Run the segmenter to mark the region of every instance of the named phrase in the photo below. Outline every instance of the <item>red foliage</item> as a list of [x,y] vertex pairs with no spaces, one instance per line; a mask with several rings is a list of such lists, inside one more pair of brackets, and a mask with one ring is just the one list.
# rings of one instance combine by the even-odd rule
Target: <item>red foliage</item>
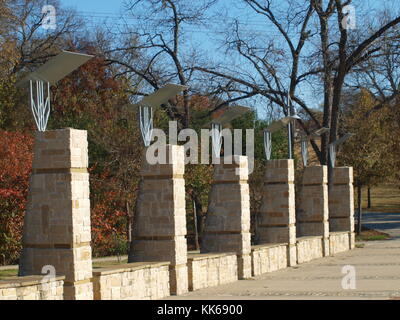
[[20,132],[14,132],[0,131],[0,227],[0,258],[6,263],[14,263],[18,258],[21,247],[21,243],[23,220],[27,198],[30,172],[31,172],[32,160],[33,136]]
[[[117,186],[116,180],[107,169],[97,175],[91,167],[91,193],[95,195],[92,201],[91,219],[92,229],[92,234],[93,252],[95,256],[103,256],[119,254],[122,252],[116,252],[123,242],[126,246],[127,238],[127,215],[126,210],[120,210],[126,206]],[[122,251],[125,251],[125,247]]]

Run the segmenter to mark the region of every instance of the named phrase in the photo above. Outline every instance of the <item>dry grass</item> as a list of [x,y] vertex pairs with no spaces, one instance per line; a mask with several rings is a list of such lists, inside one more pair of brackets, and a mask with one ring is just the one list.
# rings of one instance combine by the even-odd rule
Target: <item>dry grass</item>
[[13,269],[9,270],[0,270],[0,280],[4,279],[5,278],[13,277],[18,275],[18,269]]
[[[371,209],[367,209],[367,189],[365,188],[362,195],[362,201],[363,211],[372,212],[400,212],[400,190],[399,185],[391,184],[383,185],[371,189],[371,193],[372,205]],[[355,189],[355,206],[357,206],[357,194]]]

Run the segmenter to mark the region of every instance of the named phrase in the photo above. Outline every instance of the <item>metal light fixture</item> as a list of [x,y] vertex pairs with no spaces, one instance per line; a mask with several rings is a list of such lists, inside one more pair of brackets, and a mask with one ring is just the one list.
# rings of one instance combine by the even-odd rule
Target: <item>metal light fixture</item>
[[153,111],[151,107],[144,105],[139,108],[139,121],[140,129],[145,147],[151,146],[150,145],[152,137],[153,127]]
[[94,56],[66,51],[62,51],[62,52],[48,61],[43,65],[30,74],[22,80],[17,83],[17,87],[21,87],[29,81],[30,93],[30,100],[31,108],[35,122],[37,126],[38,130],[42,132],[46,130],[47,125],[50,113],[50,86],[53,85],[78,68],[92,58]]
[[291,116],[288,116],[277,120],[271,123],[266,129],[272,133],[276,132],[288,125],[291,122],[301,119],[299,116],[295,115]]
[[308,142],[310,139],[315,140],[321,138],[321,135],[326,134],[324,133],[329,132],[330,129],[326,127],[322,127],[322,128],[316,130],[310,134],[309,135],[303,134],[302,133],[301,140],[301,151],[302,159],[304,167],[306,167],[308,163],[309,156],[308,149]]
[[302,135],[301,144],[301,151],[302,159],[304,167],[306,167],[308,163],[309,154],[308,151],[308,141],[307,137],[303,136]]
[[157,108],[164,104],[168,102],[168,100],[175,96],[181,92],[188,89],[188,87],[180,85],[172,84],[166,84],[165,86],[159,89],[155,92],[145,97],[138,103],[132,106],[139,106],[139,124],[141,133],[145,147],[149,147],[152,139],[153,127],[153,108]]
[[221,134],[222,129],[222,125],[219,123],[212,123],[211,126],[211,133],[212,145],[212,149],[214,153],[215,158],[219,158],[220,156],[222,145],[222,132]]
[[[269,136],[267,135],[266,137],[265,131],[267,131],[271,134],[280,130],[286,126],[288,126],[293,122],[302,119],[296,114],[293,115],[284,117],[273,122],[265,129],[264,133],[264,143],[265,147],[266,147],[268,143],[272,144],[271,139],[268,141],[265,140],[265,138]],[[293,158],[292,157],[292,152],[291,139],[289,139],[288,142],[288,149],[289,159]],[[288,127],[289,133],[290,136],[291,134],[291,127]],[[267,160],[269,160],[268,158],[267,156]]]
[[332,169],[333,168],[335,167],[336,157],[337,151],[337,147],[342,144],[347,140],[355,134],[349,133],[347,133],[339,139],[330,144],[329,145],[329,156]]
[[272,132],[266,129],[264,131],[264,147],[265,155],[267,160],[271,160],[272,150]]
[[222,146],[222,133],[221,133],[223,125],[227,124],[231,122],[235,119],[251,111],[251,108],[242,106],[234,106],[228,108],[221,116],[207,123],[209,126],[211,123],[211,130],[212,146],[215,157],[219,159],[220,155]]

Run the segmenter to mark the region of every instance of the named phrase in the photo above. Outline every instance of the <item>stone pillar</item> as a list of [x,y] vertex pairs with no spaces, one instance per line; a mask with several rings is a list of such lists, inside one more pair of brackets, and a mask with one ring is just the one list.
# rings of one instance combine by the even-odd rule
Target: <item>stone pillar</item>
[[335,232],[345,231],[349,232],[349,243],[352,250],[355,246],[354,223],[354,201],[353,178],[353,167],[338,167],[333,169],[333,183],[331,188],[329,191],[329,217],[330,231]]
[[231,157],[221,158],[221,164],[214,165],[213,183],[210,195],[208,209],[201,246],[201,253],[218,252],[236,252],[238,259],[238,277],[242,279],[251,277],[251,254],[250,215],[250,203],[248,179],[248,161],[246,156],[229,156]]
[[323,256],[329,256],[329,219],[328,196],[328,189],[327,180],[328,182],[327,166],[313,166],[304,168],[303,178],[299,200],[299,209],[297,213],[297,232],[298,236],[321,236],[322,238]]
[[186,237],[187,232],[186,223],[184,166],[184,147],[176,145],[166,145],[167,164],[161,164],[149,165],[144,154],[141,172],[142,180],[140,186],[132,234],[129,262],[164,261],[170,261],[170,293],[178,295],[188,292],[187,246]]
[[291,158],[287,160],[271,160],[267,162],[264,183],[263,195],[257,229],[259,243],[287,243],[288,247],[287,258],[288,256],[288,266],[293,266],[297,264],[296,239],[295,195],[294,176],[294,162]]
[[92,270],[90,205],[89,192],[89,176],[87,172],[88,160],[88,152],[87,131],[67,128],[60,130],[41,132],[36,133],[32,176],[31,176],[27,208],[24,222],[23,247],[20,263],[20,276],[42,274],[42,268],[47,265],[53,266],[57,275],[65,275],[64,292],[64,298],[68,300],[93,299]]

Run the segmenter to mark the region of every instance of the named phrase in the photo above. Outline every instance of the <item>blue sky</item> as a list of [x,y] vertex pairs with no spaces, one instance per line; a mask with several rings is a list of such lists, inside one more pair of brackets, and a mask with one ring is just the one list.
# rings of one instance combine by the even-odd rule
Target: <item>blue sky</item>
[[112,12],[119,13],[123,0],[63,0],[59,1],[65,6],[73,7],[79,11],[105,12]]
[[[77,10],[79,16],[83,17],[86,21],[87,27],[93,28],[101,22],[103,25],[112,26],[121,23],[119,15],[120,13],[124,14],[123,7],[124,0],[60,0],[62,7],[71,7]],[[228,13],[230,17],[240,17],[240,21],[246,29],[256,30],[253,33],[260,35],[262,37],[266,35],[280,37],[275,29],[265,24],[264,19],[258,18],[254,19],[254,14],[250,17],[246,16],[244,11],[239,8],[241,1],[235,0],[221,0],[220,3],[229,9]],[[212,60],[221,60],[222,55],[222,51],[218,52],[218,45],[214,38],[221,36],[218,33],[218,27],[219,19],[217,18],[213,24],[212,31],[203,27],[196,29],[191,28],[190,32],[191,36],[191,41],[196,46],[203,49]],[[392,0],[385,2],[387,0],[363,0],[353,2],[357,5],[362,4],[361,6],[369,9],[368,16],[373,16],[376,9],[382,8],[384,4],[398,8],[398,0]],[[302,90],[299,88],[301,92],[296,92],[302,96],[313,107],[318,107],[321,101],[321,97],[315,97],[309,89]],[[264,107],[256,108],[260,111]],[[358,16],[357,19],[362,19],[362,16]],[[258,102],[254,103],[259,107]],[[213,10],[218,13],[218,10]]]
[[[110,27],[121,22],[119,15],[125,13],[123,9],[124,0],[60,0],[61,5],[64,7],[71,7],[77,11],[78,15],[85,19],[87,27],[94,28],[97,24],[101,23]],[[220,51],[219,48],[220,44],[214,40],[219,37],[218,29],[219,19],[217,21],[211,29],[204,27],[200,27],[199,29],[191,28],[191,44],[199,48],[201,47],[213,61],[217,60],[221,60],[224,50]],[[247,28],[258,29],[264,33],[265,29],[265,23],[263,21],[258,21],[254,20],[254,16],[249,19],[240,8],[243,4],[236,0],[233,0],[234,5],[230,5],[232,0],[219,1],[222,7],[229,6],[229,16],[234,17],[240,17],[240,20],[249,25]],[[218,12],[218,8],[213,10]],[[256,109],[260,111],[260,107]]]

